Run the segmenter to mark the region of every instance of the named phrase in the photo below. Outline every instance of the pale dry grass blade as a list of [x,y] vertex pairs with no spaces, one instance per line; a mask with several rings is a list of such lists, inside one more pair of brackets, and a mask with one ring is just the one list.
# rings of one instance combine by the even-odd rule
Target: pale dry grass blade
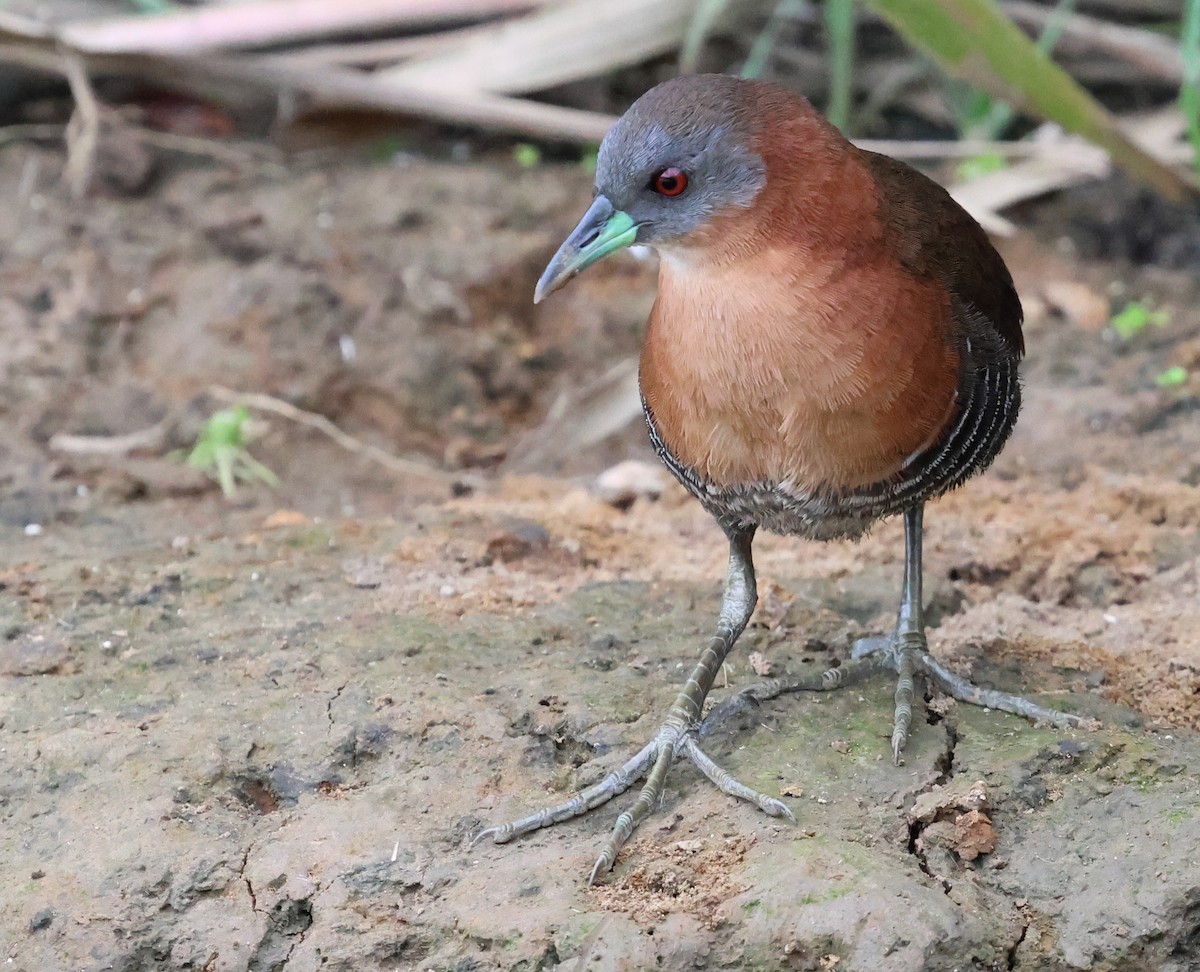
[[460,46],[478,33],[490,29],[478,27],[462,27],[451,30],[405,36],[314,45],[261,56],[274,61],[297,64],[324,64],[342,66],[372,67],[392,65],[416,57],[424,57]]
[[539,0],[391,0],[265,0],[248,0],[238,4],[203,6],[155,16],[125,17],[69,23],[59,29],[60,39],[85,53],[177,53],[259,46],[327,37],[348,31],[416,28],[456,21],[469,21],[527,10],[538,5]]
[[[167,57],[122,54],[118,55],[89,55],[81,58],[92,73],[112,73],[155,81],[210,97],[214,86],[222,85],[240,89],[251,86],[271,91],[287,92],[307,99],[310,107],[361,108],[444,121],[519,134],[587,143],[599,142],[616,119],[603,114],[475,91],[441,90],[382,82],[373,76],[346,69],[314,66],[259,57],[208,55],[186,55]],[[29,43],[0,43],[0,59],[46,72],[65,74],[63,59],[52,47]]]
[[50,27],[35,20],[7,11],[0,7],[0,34],[10,34],[14,36],[34,39],[38,38],[45,39],[52,37],[52,31]]
[[1053,156],[1034,157],[968,181],[949,186],[948,190],[958,203],[992,233],[1003,236],[1012,235],[1016,228],[997,214],[1004,208],[1061,188],[1103,177],[1109,173],[1111,168],[1107,153],[1080,140],[1071,147],[1059,146]]
[[[954,198],[990,231],[1005,236],[1014,231],[1009,223],[1007,232],[994,220],[1003,220],[997,213],[1006,207],[1058,190],[1107,176],[1113,168],[1107,152],[1080,138],[1068,136],[1048,147],[1045,153],[969,181],[947,187]],[[1121,128],[1125,135],[1144,152],[1163,163],[1178,163],[1188,160],[1190,149],[1181,140],[1187,123],[1177,108],[1169,108],[1140,117],[1121,119]]]
[[57,433],[50,437],[48,446],[51,451],[72,455],[93,456],[127,456],[136,452],[161,452],[166,441],[168,428],[165,420],[150,427],[121,435],[80,435]]
[[[232,68],[238,68],[243,78],[308,95],[316,104],[333,107],[368,108],[541,137],[589,143],[598,142],[616,120],[604,114],[470,90],[438,89],[412,84],[399,84],[345,69],[313,70],[309,68],[248,62],[239,66],[227,59],[212,68],[217,77]],[[193,71],[206,66],[192,62]]]
[[65,169],[65,178],[75,201],[85,197],[91,183],[101,126],[100,107],[82,58],[73,53],[66,53],[61,61],[75,104],[75,109],[66,129],[67,162]]
[[550,471],[561,457],[595,444],[625,428],[642,414],[638,377],[638,361],[635,356],[619,361],[595,380],[579,390],[562,392],[552,406],[541,424],[514,449],[503,471],[510,473]]
[[491,28],[458,48],[378,73],[386,81],[436,89],[473,90],[507,94],[533,92],[578,79],[592,77],[677,50],[701,0],[573,0]]

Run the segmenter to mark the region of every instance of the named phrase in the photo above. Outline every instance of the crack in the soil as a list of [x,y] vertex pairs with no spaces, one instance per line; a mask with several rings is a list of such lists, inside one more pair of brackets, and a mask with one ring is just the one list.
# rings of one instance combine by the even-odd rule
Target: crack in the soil
[[290,945],[284,958],[282,967],[286,969],[296,949],[304,942],[307,935],[315,922],[314,911],[314,902],[321,892],[322,888],[319,882],[314,882],[315,886],[313,891],[306,900],[309,907],[308,924],[299,930],[296,940]]
[[332,732],[334,725],[334,719],[332,710],[335,703],[348,685],[348,681],[339,686],[336,691],[327,701],[327,709],[326,711],[328,723],[328,728],[327,732]]
[[250,879],[245,873],[248,865],[248,860],[252,850],[252,844],[247,846],[244,852],[239,870],[239,874],[245,885],[251,901],[252,912],[256,914],[259,912],[256,895]]
[[[288,954],[283,956],[283,967],[288,968],[288,962],[292,960],[292,953],[302,945],[308,936],[308,932],[312,931],[312,926],[317,923],[317,900],[324,889],[319,881],[314,881],[312,893],[307,897],[308,907],[308,923],[301,929],[295,940],[288,948]],[[347,687],[343,685],[343,689]]]
[[1019,948],[1026,938],[1032,923],[1028,918],[1023,919],[1019,936],[1012,946],[1008,949],[1006,957],[1006,969],[1010,972],[1014,972],[1017,967],[1017,953]]
[[958,740],[957,727],[946,723],[945,730],[945,748],[934,764],[939,773],[934,785],[941,785],[947,783],[953,775],[955,753]]
[[[955,751],[958,740],[957,728],[949,723],[942,723],[945,731],[945,740],[944,749],[935,762],[938,775],[921,793],[929,792],[933,787],[945,784],[950,780],[953,770]],[[909,837],[907,847],[908,852],[914,856],[921,871],[940,886],[945,894],[950,894],[952,885],[946,878],[935,875],[928,863],[926,855],[919,845],[919,840],[926,826],[925,822],[916,819],[908,825]],[[929,719],[931,726],[942,720]]]
[[909,839],[907,848],[909,853],[915,857],[919,868],[922,872],[939,885],[945,894],[949,895],[952,886],[948,880],[935,874],[929,866],[924,851],[919,848],[918,844],[919,838],[925,826],[922,822],[916,821],[909,825]]

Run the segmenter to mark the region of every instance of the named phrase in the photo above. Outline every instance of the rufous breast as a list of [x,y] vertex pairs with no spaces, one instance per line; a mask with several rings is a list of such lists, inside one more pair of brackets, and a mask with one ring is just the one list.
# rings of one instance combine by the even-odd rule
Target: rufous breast
[[954,340],[949,296],[933,280],[909,275],[887,252],[815,254],[781,247],[756,250],[734,260],[709,261],[701,251],[663,252],[658,297],[651,314],[641,356],[641,391],[664,443],[681,463],[717,487],[785,482],[801,489],[847,490],[883,482],[901,470],[908,459],[934,443],[956,413],[959,359]]

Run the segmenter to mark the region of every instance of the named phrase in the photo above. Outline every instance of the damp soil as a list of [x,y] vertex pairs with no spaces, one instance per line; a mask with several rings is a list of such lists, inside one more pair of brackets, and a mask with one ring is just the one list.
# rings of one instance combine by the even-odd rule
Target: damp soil
[[[651,736],[714,622],[725,553],[722,537],[693,502],[669,484],[613,502],[596,477],[619,460],[654,463],[635,417],[585,449],[556,433],[555,412],[635,353],[654,274],[637,260],[610,261],[536,309],[528,299],[541,266],[588,199],[588,178],[578,167],[317,156],[266,164],[252,154],[161,165],[142,186],[107,185],[80,203],[64,190],[59,152],[13,145],[0,152],[0,488],[0,949],[12,970],[556,969],[1189,970],[1200,964],[1200,422],[1200,315],[1194,269],[1137,266],[1127,250],[1061,245],[1088,222],[1051,219],[1003,246],[1027,305],[1026,407],[1016,435],[991,472],[928,509],[927,582],[933,652],[973,679],[1100,719],[1097,731],[1053,731],[1001,714],[932,699],[900,767],[887,759],[892,687],[881,677],[840,692],[768,702],[723,727],[706,745],[739,779],[789,802],[799,823],[783,824],[716,792],[686,763],[672,769],[663,804],[637,833],[610,876],[588,888],[590,864],[628,796],[575,821],[507,845],[469,844],[478,829],[563,799],[619,765]],[[818,545],[765,536],[756,544],[762,607],[714,693],[725,697],[763,670],[809,672],[838,663],[855,637],[888,628],[902,571],[900,526],[887,522],[861,542]],[[205,416],[223,403],[213,386],[275,396],[432,472],[399,474],[301,424],[267,413],[251,449],[281,479],[278,488],[243,485],[231,501],[181,460]],[[1105,322],[1131,300],[1167,314],[1121,340]],[[140,450],[115,449],[120,437],[151,429]]]

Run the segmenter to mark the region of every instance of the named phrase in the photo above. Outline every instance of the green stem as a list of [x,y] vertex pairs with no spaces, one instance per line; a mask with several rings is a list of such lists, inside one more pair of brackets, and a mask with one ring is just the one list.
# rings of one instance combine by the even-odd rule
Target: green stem
[[779,0],[767,23],[752,45],[742,69],[740,73],[742,77],[754,79],[761,75],[766,66],[779,34],[788,19],[796,15],[803,7],[801,0]]
[[1193,167],[1200,173],[1200,0],[1186,0],[1181,36],[1181,45],[1184,62],[1184,76],[1180,94],[1180,105],[1187,121],[1189,141],[1193,149]]
[[[1059,0],[1036,42],[1036,49],[1048,58],[1058,41],[1075,6],[1076,0]],[[1015,113],[1010,102],[1000,102],[993,105],[984,125],[984,138],[991,140],[998,139],[1009,126]]]
[[848,132],[852,100],[853,70],[855,43],[854,0],[826,0],[824,8],[830,65],[831,89],[826,112],[831,123],[844,132]]

